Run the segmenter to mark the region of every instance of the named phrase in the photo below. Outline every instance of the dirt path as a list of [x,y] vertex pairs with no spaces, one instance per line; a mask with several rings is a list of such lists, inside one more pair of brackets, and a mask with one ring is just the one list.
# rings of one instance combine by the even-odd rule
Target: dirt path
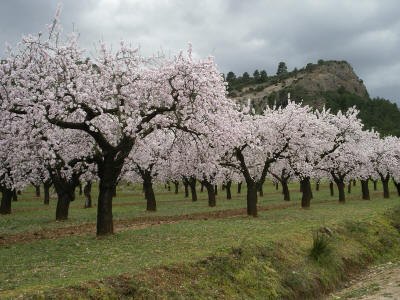
[[400,299],[400,262],[393,263],[389,262],[389,263],[373,267],[359,277],[355,278],[349,283],[348,287],[340,291],[338,291],[330,295],[327,299],[361,299],[365,300],[388,299]]

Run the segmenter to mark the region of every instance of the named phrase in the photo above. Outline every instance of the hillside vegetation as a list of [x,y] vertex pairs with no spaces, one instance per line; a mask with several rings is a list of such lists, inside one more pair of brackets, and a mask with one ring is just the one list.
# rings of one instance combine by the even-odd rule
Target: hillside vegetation
[[279,75],[269,76],[260,76],[258,70],[250,77],[247,72],[242,76],[238,77],[228,73],[227,77],[229,94],[233,98],[240,103],[246,103],[250,98],[256,112],[261,112],[266,106],[281,105],[286,103],[289,92],[292,100],[320,108],[325,106],[335,112],[355,106],[360,110],[360,117],[368,129],[374,128],[384,136],[389,135],[400,136],[400,112],[396,104],[382,98],[370,98],[364,83],[355,73],[350,64],[345,61],[320,61],[316,64],[310,64],[299,70],[295,69],[290,72],[283,71]]

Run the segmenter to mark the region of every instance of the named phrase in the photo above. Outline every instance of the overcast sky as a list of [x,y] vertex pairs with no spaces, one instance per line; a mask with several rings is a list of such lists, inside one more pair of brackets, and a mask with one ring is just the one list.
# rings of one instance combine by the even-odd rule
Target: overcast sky
[[[231,70],[238,74],[248,71],[252,73],[256,69],[266,69],[269,74],[275,73],[279,61],[285,61],[289,69],[300,68],[309,62],[315,62],[319,59],[347,60],[352,65],[359,77],[363,79],[371,96],[379,96],[400,103],[400,0],[350,0],[346,1],[336,0],[287,0],[265,1],[257,0],[119,0],[63,0],[61,17],[65,33],[74,27],[80,32],[82,45],[88,49],[93,49],[95,43],[101,40],[115,44],[123,40],[139,46],[145,54],[153,54],[161,49],[166,53],[174,54],[181,49],[185,49],[188,42],[192,42],[195,53],[199,56],[214,56],[221,71],[225,73]],[[54,0],[0,0],[0,55],[4,54],[4,46],[6,42],[14,44],[26,33],[34,33],[45,30],[45,24],[50,23],[58,2]]]

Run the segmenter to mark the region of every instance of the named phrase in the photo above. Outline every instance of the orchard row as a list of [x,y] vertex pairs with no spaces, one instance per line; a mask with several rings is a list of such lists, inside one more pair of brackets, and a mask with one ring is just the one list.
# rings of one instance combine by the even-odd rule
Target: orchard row
[[80,47],[77,34],[63,35],[57,17],[49,27],[48,34],[27,35],[15,49],[10,49],[0,65],[0,181],[2,196],[1,213],[10,213],[12,194],[30,184],[53,184],[58,196],[56,218],[67,219],[69,203],[74,199],[75,187],[85,181],[86,192],[90,193],[91,182],[98,181],[99,193],[97,204],[97,235],[113,234],[112,201],[118,181],[142,182],[149,210],[156,210],[153,182],[183,182],[192,187],[198,180],[208,190],[209,206],[215,206],[215,184],[230,186],[232,182],[245,182],[247,186],[247,213],[257,217],[257,194],[268,177],[280,182],[285,193],[288,181],[300,181],[302,193],[302,207],[309,208],[312,197],[310,180],[328,180],[337,184],[340,202],[345,202],[345,183],[359,178],[363,184],[363,191],[368,188],[368,179],[381,180],[387,197],[389,178],[400,182],[399,166],[400,152],[399,140],[395,137],[381,138],[377,132],[363,130],[363,125],[354,108],[334,115],[327,109],[318,110],[289,101],[285,107],[268,108],[260,115],[255,115],[249,107],[240,107],[226,96],[226,85],[212,58],[197,59],[191,48],[172,57],[159,56],[143,57],[137,49],[122,43],[115,49],[101,42],[95,54],[89,53]]

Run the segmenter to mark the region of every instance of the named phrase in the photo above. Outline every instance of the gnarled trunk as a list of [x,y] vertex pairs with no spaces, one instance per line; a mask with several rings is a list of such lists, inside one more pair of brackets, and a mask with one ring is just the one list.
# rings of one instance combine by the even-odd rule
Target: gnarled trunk
[[18,200],[17,192],[14,188],[12,196],[12,200],[13,202],[17,202]]
[[305,177],[300,180],[300,184],[302,193],[301,206],[303,208],[308,208],[310,207],[311,199],[313,198],[311,186],[310,179],[309,177]]
[[395,185],[397,190],[398,196],[400,196],[400,182],[396,182],[393,178],[393,181]]
[[203,183],[207,190],[208,196],[208,205],[211,207],[215,207],[216,205],[216,196],[214,188],[214,185],[208,181],[207,180],[203,180]]
[[75,196],[75,189],[78,184],[78,176],[74,175],[70,179],[66,179],[61,176],[56,174],[52,174],[52,180],[58,197],[57,201],[56,214],[56,220],[61,221],[68,219],[69,209],[70,202],[74,200]]
[[282,179],[282,182],[281,182],[284,198],[285,201],[290,201],[290,191],[289,191],[287,179]]
[[49,205],[50,197],[50,190],[51,184],[52,184],[50,180],[47,180],[43,183],[44,187],[44,203],[45,205]]
[[197,201],[196,183],[197,181],[195,177],[190,177],[189,180],[189,184],[192,197],[192,201],[194,202]]
[[185,194],[185,198],[188,198],[189,196],[189,182],[187,178],[185,176],[183,179],[184,190]]
[[330,195],[333,196],[334,196],[334,185],[332,181],[330,181],[329,185],[330,191]]
[[377,180],[373,180],[373,185],[374,191],[377,191]]
[[261,196],[262,198],[264,194],[263,193],[263,185],[261,184],[259,184],[258,189],[260,198]]
[[40,197],[40,185],[34,185],[35,189],[35,193],[36,197]]
[[350,195],[351,191],[352,183],[350,180],[348,184],[348,189],[347,191]]
[[345,203],[345,184],[343,178],[342,178],[335,176],[334,175],[334,180],[337,186],[339,195],[339,202],[341,203]]
[[2,195],[0,209],[0,214],[11,214],[11,206],[13,194],[13,190],[5,187],[0,187],[0,188]]
[[231,190],[232,181],[228,181],[225,186],[227,198],[228,200],[232,199]]
[[242,182],[239,182],[237,186],[237,193],[240,194],[241,192]]
[[258,189],[257,184],[253,181],[246,181],[247,185],[247,214],[250,216],[256,217],[258,216],[257,205],[257,195]]
[[370,196],[368,184],[369,180],[368,179],[366,180],[361,180],[362,195],[362,199],[366,200],[370,200]]
[[389,174],[384,175],[386,176],[382,175],[381,176],[380,174],[383,187],[383,196],[384,198],[388,198],[390,197],[389,192],[389,181],[390,177]]
[[173,180],[174,186],[174,193],[177,194],[178,194],[179,190],[179,181],[175,180],[174,182]]
[[92,206],[92,200],[91,196],[92,182],[90,181],[88,181],[85,186],[84,185],[83,191],[85,198],[85,204],[84,208],[91,208]]
[[146,170],[142,172],[143,186],[145,193],[145,198],[147,202],[146,209],[148,211],[156,211],[156,201],[152,183],[152,179],[151,172]]

